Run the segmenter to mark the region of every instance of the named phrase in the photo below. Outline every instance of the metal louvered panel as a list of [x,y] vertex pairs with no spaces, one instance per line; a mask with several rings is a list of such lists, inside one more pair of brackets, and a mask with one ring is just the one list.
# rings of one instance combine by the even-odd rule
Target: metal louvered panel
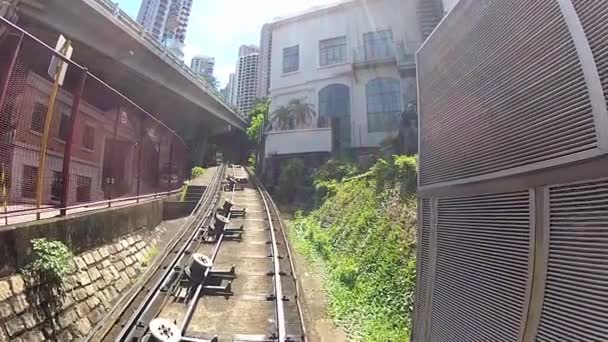
[[414,341],[423,341],[423,337],[427,328],[426,321],[428,307],[427,298],[429,284],[430,262],[430,245],[431,223],[431,199],[421,199],[420,221],[421,220],[418,239],[419,257],[417,261],[417,284],[415,304]]
[[424,186],[471,181],[483,176],[504,175],[519,167],[542,168],[545,162],[585,152],[597,150],[598,145],[589,93],[575,46],[557,0],[476,1],[462,0],[421,49],[418,56],[420,123],[421,133],[420,184]]
[[520,325],[523,316],[528,311],[525,307],[527,290],[529,283],[529,261],[531,228],[530,215],[531,208],[529,191],[458,198],[439,199],[437,213],[436,259],[433,292],[433,306],[430,332],[432,341],[517,341],[522,333]]
[[549,255],[543,307],[537,335],[537,341],[608,341],[608,266],[606,262],[608,255],[608,180],[603,180],[576,184],[551,187],[549,191]]
[[605,98],[608,104],[608,40],[605,38],[608,37],[608,0],[572,0],[584,29],[587,38],[591,47],[604,91]]

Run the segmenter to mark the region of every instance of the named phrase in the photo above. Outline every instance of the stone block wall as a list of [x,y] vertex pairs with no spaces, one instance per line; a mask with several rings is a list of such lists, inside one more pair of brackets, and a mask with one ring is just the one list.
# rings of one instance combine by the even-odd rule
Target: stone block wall
[[63,292],[46,288],[42,285],[31,285],[32,281],[19,273],[0,279],[0,341],[42,341],[46,340],[65,341],[72,341],[86,336],[91,330],[109,311],[118,299],[122,295],[137,281],[139,276],[152,261],[153,253],[165,228],[159,227],[153,230],[141,229],[118,240],[75,256],[73,264],[76,271],[63,279]]

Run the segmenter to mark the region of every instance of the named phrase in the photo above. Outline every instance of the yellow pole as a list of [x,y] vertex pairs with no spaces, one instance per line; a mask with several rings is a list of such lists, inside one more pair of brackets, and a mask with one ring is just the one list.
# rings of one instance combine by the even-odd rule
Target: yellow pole
[[[38,166],[37,184],[36,193],[36,208],[40,208],[42,201],[42,196],[43,192],[45,168],[47,144],[54,108],[59,86],[59,81],[60,71],[63,65],[64,61],[60,60],[57,66],[54,77],[54,82],[45,118],[45,124],[43,133]],[[65,54],[68,50],[71,44],[71,40],[67,40],[61,49],[60,53]],[[37,218],[40,219],[40,213],[37,213]]]

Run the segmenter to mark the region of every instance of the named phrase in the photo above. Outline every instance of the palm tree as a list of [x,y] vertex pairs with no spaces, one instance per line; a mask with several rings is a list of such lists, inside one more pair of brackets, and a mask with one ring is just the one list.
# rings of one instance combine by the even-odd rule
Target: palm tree
[[278,107],[273,113],[273,117],[272,122],[276,122],[277,126],[282,130],[292,130],[298,128],[302,128],[311,127],[312,119],[315,115],[314,106],[311,104],[305,102],[304,99],[292,99],[285,105]]
[[297,128],[306,127],[310,127],[312,119],[315,115],[314,107],[312,104],[304,102],[303,99],[291,99],[288,104],[291,107],[291,111],[294,115],[294,123]]
[[292,127],[291,112],[289,106],[279,106],[273,113],[272,119],[270,120],[271,124],[276,123],[278,129],[282,130],[286,130],[293,129]]

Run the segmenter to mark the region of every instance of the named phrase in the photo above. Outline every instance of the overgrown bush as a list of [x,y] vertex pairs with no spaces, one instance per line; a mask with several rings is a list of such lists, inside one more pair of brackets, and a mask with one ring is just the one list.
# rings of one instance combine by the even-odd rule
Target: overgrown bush
[[352,177],[356,173],[352,168],[347,172],[337,172],[337,167],[330,165],[315,173],[315,183],[322,179],[332,182],[333,189],[327,195],[319,208],[307,214],[300,212],[296,213],[291,232],[297,248],[313,260],[320,264],[326,275],[326,284],[331,314],[335,320],[343,325],[361,341],[409,341],[410,322],[415,284],[415,247],[416,199],[411,185],[415,183],[415,158],[398,156],[389,161],[379,161],[370,171],[358,177]]
[[395,155],[390,160],[379,159],[371,169],[375,179],[378,190],[381,191],[397,187],[401,195],[404,195],[415,192],[417,183],[417,171],[416,167],[417,163],[417,156]]
[[293,158],[284,162],[281,166],[281,170],[278,178],[277,187],[277,194],[279,198],[290,203],[294,200],[297,191],[306,181],[306,167],[303,161],[298,158]]
[[256,152],[254,151],[253,151],[249,154],[247,163],[248,167],[255,171],[256,166],[257,162]]
[[200,166],[196,166],[191,169],[191,179],[194,179],[203,175],[205,171],[206,170],[202,167]]
[[65,276],[74,271],[72,260],[74,256],[64,244],[60,241],[50,241],[45,238],[40,238],[31,240],[33,251],[33,260],[28,269],[44,280],[56,283],[60,283]]
[[348,160],[330,159],[320,167],[313,173],[313,179],[314,193],[313,202],[316,207],[320,206],[325,197],[330,193],[335,190],[336,184],[346,178],[352,177],[359,173],[359,170],[356,164]]

